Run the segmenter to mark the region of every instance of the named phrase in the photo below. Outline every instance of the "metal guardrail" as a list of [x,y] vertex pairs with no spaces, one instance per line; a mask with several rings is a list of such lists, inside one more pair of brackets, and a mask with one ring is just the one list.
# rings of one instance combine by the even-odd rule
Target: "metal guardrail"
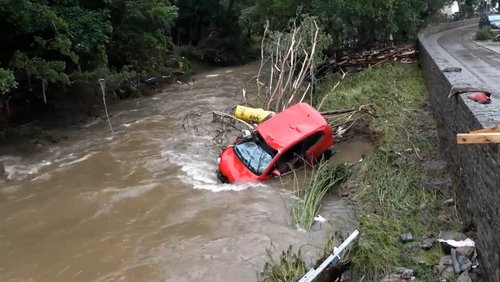
[[312,268],[297,282],[313,282],[322,271],[331,264],[335,265],[341,260],[340,256],[344,251],[359,235],[359,231],[355,230],[339,247],[334,247],[334,252],[316,269]]

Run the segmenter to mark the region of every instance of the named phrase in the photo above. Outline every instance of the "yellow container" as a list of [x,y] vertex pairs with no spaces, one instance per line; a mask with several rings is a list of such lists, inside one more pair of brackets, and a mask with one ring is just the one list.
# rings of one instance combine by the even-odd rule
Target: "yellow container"
[[271,111],[267,111],[261,108],[252,108],[239,105],[235,107],[234,114],[235,117],[244,121],[254,123],[260,123],[264,121],[273,116],[274,116],[275,113]]

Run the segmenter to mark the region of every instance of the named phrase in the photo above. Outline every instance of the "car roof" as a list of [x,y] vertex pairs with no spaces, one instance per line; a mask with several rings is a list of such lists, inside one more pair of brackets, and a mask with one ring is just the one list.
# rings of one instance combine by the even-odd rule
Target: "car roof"
[[269,119],[258,125],[256,129],[260,134],[266,143],[273,148],[280,151],[295,143],[302,138],[315,132],[328,125],[322,115],[307,103],[298,103],[288,108]]

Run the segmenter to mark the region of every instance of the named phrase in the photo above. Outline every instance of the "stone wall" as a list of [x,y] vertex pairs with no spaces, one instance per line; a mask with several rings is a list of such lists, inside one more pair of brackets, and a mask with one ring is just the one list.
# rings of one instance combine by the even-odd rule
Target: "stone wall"
[[[452,66],[437,45],[436,40],[431,40],[432,34],[456,27],[476,23],[477,19],[445,24],[429,28],[419,35],[419,41],[420,57],[427,88],[429,92],[432,108],[437,124],[441,150],[450,164],[449,168],[453,171],[459,191],[459,212],[464,220],[477,228],[477,237],[476,244],[480,258],[481,267],[485,281],[500,282],[500,145],[480,144],[466,145],[456,145],[456,134],[491,126],[500,119],[500,112],[485,105],[478,104],[459,95],[447,98],[452,86],[463,85],[474,85],[474,81],[469,80],[459,72],[451,73],[440,71],[446,67]],[[492,99],[500,96],[496,89],[489,89],[493,94]]]

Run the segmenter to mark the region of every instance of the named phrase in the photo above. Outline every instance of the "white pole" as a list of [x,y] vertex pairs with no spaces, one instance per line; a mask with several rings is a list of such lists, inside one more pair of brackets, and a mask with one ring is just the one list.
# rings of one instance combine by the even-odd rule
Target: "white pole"
[[113,127],[112,127],[109,116],[106,103],[105,96],[105,91],[106,83],[105,79],[102,79],[102,78],[98,80],[100,84],[101,88],[103,101],[105,112],[109,126],[112,132],[113,134],[114,132]]

